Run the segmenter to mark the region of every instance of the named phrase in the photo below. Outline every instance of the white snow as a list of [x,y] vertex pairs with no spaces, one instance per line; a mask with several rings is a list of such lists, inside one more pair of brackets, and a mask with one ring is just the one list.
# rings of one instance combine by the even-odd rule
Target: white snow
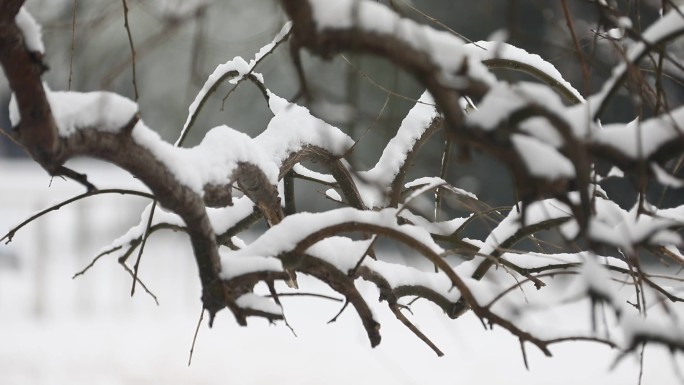
[[[471,315],[449,324],[439,310],[437,317],[414,315],[423,331],[437,330],[435,340],[457,358],[435,371],[416,351],[420,350],[396,331],[386,309],[373,307],[374,319],[382,320],[385,343],[371,354],[358,323],[352,326],[347,322],[340,334],[333,324],[325,332],[300,344],[286,344],[269,329],[256,329],[268,338],[240,330],[240,338],[229,340],[229,354],[211,354],[217,367],[224,367],[236,382],[322,383],[331,380],[346,383],[422,383],[440,381],[457,371],[464,382],[516,383],[515,369],[508,367],[511,354],[518,354],[517,340],[506,334],[487,346],[487,334],[473,332],[479,325]],[[179,148],[167,143],[141,121],[132,129],[133,140],[149,149],[183,184],[201,194],[206,183],[229,184],[239,162],[255,164],[275,185],[281,164],[290,155],[311,145],[341,157],[355,144],[344,132],[312,116],[306,108],[290,103],[269,91],[269,106],[274,115],[265,130],[254,139],[225,125],[213,128],[195,148]],[[221,278],[228,279],[255,272],[279,272],[284,269],[278,257],[315,233],[341,224],[381,226],[423,245],[433,254],[447,254],[429,234],[450,235],[466,222],[467,217],[433,223],[402,206],[374,211],[350,208],[290,215],[248,244],[234,237],[238,250],[221,250]],[[359,27],[374,33],[395,35],[414,48],[425,53],[441,68],[443,83],[459,86],[462,80],[454,75],[466,58],[471,76],[491,84],[493,78],[478,61],[486,57],[500,57],[531,65],[550,76],[581,100],[581,96],[543,59],[507,45],[482,42],[488,48],[485,52],[466,45],[457,38],[401,18],[380,3],[352,0],[309,0],[319,29]],[[611,201],[595,198],[595,215],[590,219],[587,237],[629,252],[642,243],[663,246],[680,257],[681,236],[671,228],[681,225],[684,208],[660,210],[653,216],[625,210]],[[521,275],[504,269],[492,271],[481,282],[467,278],[486,255],[490,255],[524,226],[572,216],[568,208],[557,200],[544,200],[525,206],[525,222],[514,208],[483,242],[466,240],[480,248],[474,259],[453,268],[481,305],[489,302],[505,289],[509,282],[517,284]],[[468,123],[487,130],[498,127],[520,109],[531,104],[542,106],[568,123],[575,134],[584,138],[593,126],[584,120],[591,105],[567,109],[553,92],[543,85],[498,83],[468,118]],[[116,134],[138,110],[135,102],[111,93],[46,92],[62,137],[71,135],[87,127]],[[404,163],[406,155],[438,115],[427,92],[412,109],[374,167],[357,177],[364,202],[373,209],[387,204],[385,194]],[[586,254],[502,253],[502,257],[522,267],[539,267],[555,263],[584,262],[569,288],[562,280],[549,298],[566,301],[568,293],[593,292],[608,298],[613,306],[623,302],[616,289],[626,285],[614,282],[604,264],[625,265],[622,261]],[[556,150],[564,143],[556,130],[542,118],[532,118],[520,125],[525,134],[512,134],[511,141],[533,176],[550,179],[575,176],[573,164]],[[590,139],[615,148],[636,159],[650,157],[663,143],[680,137],[684,107],[669,115],[629,125],[610,125]],[[528,317],[527,311],[542,303],[536,293],[528,293],[522,288],[508,294],[491,309],[517,323],[539,328],[523,328],[544,335],[556,335],[567,324],[580,329],[588,314],[581,307],[563,303],[564,309],[545,308]],[[17,369],[16,361],[46,371],[41,355],[51,343],[58,345],[56,357],[74,346],[72,339],[61,341],[58,337],[40,338],[29,325],[18,323],[0,346],[0,362],[10,362],[0,369],[0,382],[14,383],[15,378],[2,380],[6,373]],[[424,286],[452,302],[461,297],[446,274],[419,267],[419,263],[366,258],[362,265],[382,275],[391,287]],[[318,242],[303,251],[328,262],[344,273],[355,267],[375,238],[358,241],[335,235]],[[684,336],[680,323],[626,316],[620,320],[606,319],[606,325],[621,326],[627,343],[644,334],[683,344]],[[250,63],[239,57],[217,67],[191,105],[181,135],[185,134],[193,115],[219,80],[231,71],[237,71],[236,83],[289,32],[289,22],[271,44],[263,47]],[[252,201],[244,197],[235,199],[234,206],[207,210],[215,231],[221,234],[253,212]],[[567,363],[551,372],[554,383],[598,382],[598,374],[586,374],[593,361],[577,363],[588,356],[583,349]],[[247,293],[236,300],[238,306],[274,314],[284,314],[280,305],[258,293]],[[408,201],[438,186],[472,200],[476,196],[452,187],[440,178],[420,178],[404,185],[408,188],[417,187]],[[682,27],[681,18],[668,16],[645,34],[654,41]],[[309,333],[312,316],[326,307],[308,302],[293,325]],[[144,233],[151,206],[143,210],[140,223],[113,243],[124,246]],[[178,216],[159,209],[152,223],[184,224]],[[359,369],[375,361],[389,376],[359,375]],[[378,292],[360,279],[354,282],[364,298],[378,299]],[[653,162],[652,168],[658,179],[670,185],[682,185]],[[111,356],[126,356],[137,351],[126,345],[119,354],[103,353],[103,367],[110,367]],[[297,165],[295,171],[331,183],[332,178]],[[76,373],[92,358],[81,353],[71,372]],[[577,231],[577,223],[571,219],[560,228],[566,235]],[[10,104],[12,124],[20,123],[15,101]],[[537,365],[536,351],[528,353],[534,364],[545,370],[557,361]],[[74,383],[49,374],[46,382]],[[325,195],[341,202],[339,193],[331,188]],[[477,362],[500,363],[495,372]],[[365,350],[350,348],[356,340],[363,340]],[[19,342],[13,330],[30,331]],[[23,31],[28,43],[40,33]],[[343,360],[320,359],[334,354],[343,355]],[[398,225],[400,217],[411,221],[413,225]],[[55,249],[66,253],[60,238]],[[378,183],[373,186],[361,184],[362,179]],[[479,360],[470,352],[484,350]],[[353,379],[340,379],[334,369]],[[507,350],[500,347],[510,340],[514,343]],[[160,266],[172,263],[172,258],[164,258]],[[159,365],[156,371],[165,373],[167,365]],[[567,371],[568,366],[581,367],[581,371]],[[20,290],[11,290],[9,297],[22,294]],[[420,302],[410,306],[426,311]],[[546,312],[555,314],[562,322],[555,321]],[[233,360],[227,358],[238,350],[240,354]],[[315,355],[300,346],[313,347]],[[164,275],[160,268],[152,278]],[[350,318],[343,313],[340,323]],[[143,332],[136,342],[148,337]],[[328,290],[314,285],[317,292]],[[463,363],[454,370],[453,362]],[[191,2],[190,8],[204,2]]]
[[309,0],[312,10],[313,18],[319,30],[336,29],[360,28],[368,32],[390,35],[401,40],[413,48],[428,55],[434,64],[442,69],[440,80],[446,85],[458,87],[462,86],[464,79],[455,75],[467,58],[467,70],[470,77],[492,85],[497,80],[476,57],[471,57],[469,52],[464,48],[465,44],[461,39],[447,32],[439,31],[424,25],[419,24],[410,19],[402,18],[386,6],[376,2],[351,0]]
[[675,177],[661,167],[657,163],[653,162],[651,164],[651,168],[655,175],[656,179],[661,185],[666,186],[673,188],[679,188],[684,187],[684,181],[681,180]]
[[546,118],[535,116],[524,121],[519,124],[519,128],[524,132],[535,138],[556,148],[560,148],[563,144],[564,140],[559,132],[550,126],[550,124]]
[[656,338],[665,341],[669,341],[680,346],[684,346],[684,326],[679,322],[663,319],[653,319],[656,317],[649,317],[647,318],[635,315],[628,315],[623,318],[621,322],[625,338],[625,343],[626,347],[631,346],[635,339],[642,337],[647,337]]
[[531,176],[552,180],[564,178],[571,178],[575,176],[575,172],[573,164],[553,147],[534,138],[526,135],[516,134],[511,134],[511,140],[515,149],[521,157]]
[[246,308],[264,312],[267,313],[279,315],[282,315],[282,308],[271,299],[257,295],[253,293],[246,293],[238,298],[236,301],[237,306],[242,308]]
[[224,125],[213,128],[205,136],[200,144],[192,148],[178,148],[162,140],[157,133],[148,128],[141,120],[134,128],[132,134],[134,140],[139,144],[150,150],[155,157],[169,168],[179,182],[201,195],[205,184],[225,185],[231,182],[233,173],[241,162],[252,164],[262,170],[267,178],[275,184],[277,180],[279,170],[277,165],[256,145],[250,137],[243,133]]
[[275,116],[271,119],[266,130],[256,137],[254,141],[261,151],[269,155],[280,165],[291,153],[296,152],[308,146],[315,146],[326,150],[334,156],[341,156],[355,143],[350,137],[337,128],[311,115],[307,108],[289,102],[273,93],[269,93],[269,105]]
[[325,193],[326,196],[331,199],[338,202],[342,202],[342,198],[338,192],[336,190],[332,189],[328,189]]
[[470,217],[458,218],[454,218],[447,221],[437,222],[433,222],[421,216],[415,214],[408,210],[403,210],[400,214],[401,217],[406,219],[417,226],[425,229],[431,233],[444,236],[448,236],[452,234],[462,226]]
[[277,184],[281,164],[291,154],[310,146],[320,147],[335,156],[340,156],[353,145],[354,141],[338,129],[311,115],[306,108],[290,103],[274,94],[269,92],[269,103],[275,115],[269,123],[265,131],[253,139],[241,132],[226,126],[219,126],[210,130],[198,146],[191,148],[179,148],[161,140],[158,134],[149,129],[141,122],[136,125],[132,133],[135,140],[150,150],[160,161],[168,166],[180,182],[201,194],[205,184],[229,184],[232,180],[232,175],[239,163],[249,163],[258,167],[272,184]]
[[36,21],[31,14],[27,11],[25,7],[22,7],[15,18],[16,25],[19,27],[23,35],[26,48],[30,51],[37,52],[41,54],[45,54],[45,47],[42,38],[41,26]]
[[179,146],[181,140],[185,135],[193,118],[198,112],[199,106],[210,93],[217,86],[219,81],[233,71],[237,73],[228,81],[232,84],[237,84],[245,75],[249,74],[263,57],[272,51],[275,47],[287,34],[291,27],[291,22],[287,22],[271,42],[260,49],[252,60],[248,63],[241,57],[237,57],[216,67],[212,74],[208,77],[203,86],[189,107],[188,115],[175,146]]
[[[425,132],[432,121],[438,117],[438,113],[433,105],[434,101],[426,90],[422,95],[403,120],[396,134],[388,143],[375,166],[370,170],[359,173],[359,190],[367,207],[381,207],[387,204],[386,194],[392,182],[406,161],[406,156]],[[373,181],[369,184],[363,183],[363,181]]]
[[627,252],[632,252],[637,245],[644,243],[661,246],[681,244],[682,240],[676,231],[669,229],[682,222],[680,217],[676,219],[667,216],[668,210],[659,211],[656,216],[644,214],[638,215],[636,206],[629,211],[624,210],[615,203],[598,197],[595,201],[596,214],[590,218],[587,236],[594,240],[617,247]]
[[279,272],[283,271],[282,263],[279,259],[267,256],[235,256],[228,252],[221,250],[221,278],[228,280],[240,276],[251,273],[263,271],[272,272]]
[[[215,234],[222,234],[250,215],[253,211],[254,204],[249,198],[243,196],[233,200],[233,205],[220,208],[207,208],[207,214],[212,224]],[[151,204],[143,209],[140,220],[137,225],[130,228],[121,236],[100,249],[96,254],[113,250],[118,247],[124,247],[110,255],[119,256],[125,254],[127,250],[127,246],[134,240],[142,237],[146,232]],[[176,214],[157,206],[152,222],[152,226],[164,223],[173,226],[184,227],[186,223]],[[244,242],[236,237],[232,237],[233,243],[239,247],[245,247]]]
[[613,166],[609,171],[607,175],[606,174],[606,178],[611,177],[622,178],[625,176],[623,171],[619,168],[615,166]]
[[[122,129],[131,120],[138,110],[137,104],[129,99],[114,93],[101,91],[84,93],[71,91],[52,91],[44,84],[45,92],[61,137],[68,137],[80,129],[91,128],[101,131],[115,133]],[[12,95],[9,108],[11,125],[17,126],[21,121],[15,97]]]
[[345,223],[354,223],[381,226],[398,232],[422,244],[434,253],[441,254],[444,250],[434,242],[426,230],[412,225],[397,225],[397,208],[388,208],[377,211],[358,210],[354,208],[346,207],[318,213],[308,213],[304,212],[287,216],[283,221],[269,229],[247,247],[236,251],[231,251],[224,254],[230,256],[276,256],[284,252],[294,250],[298,243],[320,230],[333,226]]
[[502,41],[478,41],[465,46],[470,50],[471,55],[478,57],[483,61],[493,59],[499,59],[508,60],[523,64],[532,67],[548,76],[570,93],[579,101],[584,101],[582,95],[567,81],[562,76],[555,66],[538,55],[529,53],[522,49],[506,43]]
[[[453,288],[453,284],[444,272],[425,271],[399,263],[375,260],[366,256],[361,265],[369,269],[385,279],[391,288],[395,289],[403,287],[424,287],[453,302],[457,301],[460,297],[460,292]],[[338,236],[325,239],[310,247],[306,253],[331,264],[342,272],[346,274],[353,269],[365,254],[372,240],[354,241],[348,238]]]
[[297,164],[293,167],[293,171],[302,176],[308,178],[319,181],[322,183],[334,183],[336,182],[333,176],[329,174],[325,174],[321,173],[311,170],[300,164]]
[[439,186],[440,188],[444,188],[450,191],[455,194],[460,195],[467,197],[471,199],[478,200],[477,196],[474,194],[465,190],[449,185],[446,181],[440,178],[436,177],[422,177],[406,183],[405,186],[407,188],[415,187],[428,188],[433,188]]
[[306,253],[325,261],[336,267],[337,269],[346,274],[355,267],[360,260],[364,257],[373,239],[356,241],[349,238],[340,236],[332,236],[316,243],[307,249]]
[[617,311],[622,312],[622,304],[615,288],[611,281],[611,276],[607,268],[599,263],[596,256],[591,254],[586,254],[578,278],[573,281],[568,288],[566,295],[570,297],[574,295],[583,296],[588,293],[599,296],[606,301]]
[[[513,84],[501,82],[493,86],[485,96],[476,110],[466,116],[466,121],[470,124],[485,130],[493,130],[503,123],[515,112],[529,105],[540,106],[554,113],[560,118],[565,120],[565,114],[566,108],[557,93],[547,86],[539,83],[521,82]],[[549,130],[556,130],[552,125],[547,124]],[[567,125],[572,126],[572,120],[567,120]]]
[[541,253],[537,252],[523,253],[507,252],[502,255],[502,258],[509,261],[522,268],[531,269],[552,265],[577,264],[583,264],[587,259],[591,258],[598,259],[597,263],[604,265],[609,265],[618,266],[624,268],[628,268],[627,262],[611,257],[607,257],[594,255],[588,252],[570,253]]
[[593,138],[595,142],[611,147],[621,152],[632,159],[646,159],[653,155],[661,146],[667,142],[681,137],[684,124],[684,107],[680,107],[669,113],[653,118],[641,122],[633,121],[627,124],[611,124],[603,125],[604,129],[596,131]]
[[[521,222],[522,214],[518,212],[514,205],[506,217],[491,231],[486,239],[484,244],[480,249],[478,254],[483,255],[488,255],[495,251],[501,244],[514,235],[522,226]],[[571,216],[571,212],[568,210],[566,205],[554,199],[539,201],[533,203],[524,208],[525,212],[525,226],[531,226],[549,220],[562,218]]]
[[207,208],[206,210],[213,227],[216,234],[221,234],[234,226],[253,212],[254,206],[253,202],[246,196],[233,199],[233,205],[220,208]]
[[[460,379],[467,383],[552,384],[567,385],[581,383],[623,384],[637,381],[640,367],[632,357],[622,360],[614,370],[609,370],[619,352],[594,343],[572,342],[552,346],[553,358],[545,358],[536,348],[526,347],[531,370],[526,370],[521,360],[519,341],[501,328],[486,331],[478,318],[469,313],[457,320],[448,320],[441,310],[426,301],[416,301],[405,314],[447,354],[441,360],[407,330],[385,306],[376,302],[380,293],[365,281],[356,281],[382,327],[383,342],[372,350],[353,309],[347,309],[334,324],[325,323],[338,312],[343,303],[307,297],[279,297],[297,338],[280,322],[273,326],[262,320],[251,319],[247,328],[238,327],[229,312],[220,312],[212,329],[202,322],[191,367],[186,365],[199,311],[199,285],[187,236],[166,232],[148,242],[140,273],[141,279],[159,296],[161,305],[157,307],[144,294],[129,298],[130,278],[117,267],[115,257],[107,257],[81,279],[69,280],[75,269],[82,267],[100,243],[111,235],[99,233],[105,226],[112,232],[125,225],[116,214],[138,211],[137,204],[129,205],[126,197],[103,201],[83,201],[80,206],[65,207],[29,227],[8,246],[20,255],[21,269],[12,271],[0,267],[0,342],[0,384],[91,384],[162,383],[172,385],[223,384],[227,377],[241,383],[319,384],[322,380],[332,384],[423,383],[444,381],[457,370]],[[0,164],[0,172],[9,182],[3,187],[2,212],[17,220],[44,206],[45,199],[58,201],[80,191],[76,184],[56,180],[48,190],[43,170],[32,164],[14,164]],[[555,337],[564,330],[589,332],[590,307],[585,301],[536,310],[519,307],[538,323],[525,322],[526,330]],[[682,325],[656,313],[658,306],[649,308],[647,325],[639,319],[608,320],[612,336],[619,340],[646,332],[680,341]],[[678,383],[668,349],[650,345],[646,349],[643,383]],[[369,241],[356,242],[343,238],[338,243],[325,241],[310,248],[323,247],[322,253],[350,257],[336,263],[355,263]],[[399,272],[395,285],[429,279],[428,285],[441,287],[441,274],[431,273],[429,265]],[[532,306],[538,304],[541,295],[561,299],[569,281],[551,280],[539,291],[529,287],[524,291]],[[577,254],[562,256],[515,255],[515,264],[527,260],[532,268],[546,261],[578,261]],[[302,276],[297,278],[302,291],[340,296],[310,277]],[[481,287],[465,279],[483,304],[491,297],[492,284],[486,281]],[[382,272],[385,263],[404,262],[394,251],[377,250],[382,261],[373,267]],[[117,181],[136,182],[123,173],[116,178],[98,168],[86,169],[90,176]],[[85,223],[84,229],[97,228],[92,237],[73,229],[74,223]],[[32,307],[42,299],[49,310],[39,318]],[[513,304],[525,304],[519,289],[507,295],[514,298]],[[39,253],[38,239],[46,240],[51,254]],[[467,264],[456,266],[458,276],[467,277]],[[634,288],[617,281],[613,286],[632,293]],[[490,272],[498,278],[507,276],[501,268]],[[98,239],[88,247],[80,243],[94,238]],[[449,299],[455,299],[459,292],[451,290]],[[489,370],[492,362],[498,362],[497,370]],[[38,281],[40,268],[44,270],[44,279]],[[255,295],[268,295],[264,288]],[[681,320],[679,307],[672,307]],[[329,359],[333,356],[344,356],[343,360]],[[246,298],[246,306],[257,307]],[[652,294],[647,303],[656,303]]]
[[[376,272],[386,279],[392,289],[394,289],[406,286],[419,286],[427,288],[447,299],[453,302],[457,301],[462,296],[457,289],[453,288],[453,284],[446,274],[441,271],[437,272],[432,271],[428,272],[422,271],[412,267],[399,264],[367,259],[363,263],[372,270]],[[475,287],[475,284],[469,287]]]
[[[111,244],[102,248],[96,253],[98,254],[109,251],[120,246],[127,246],[134,240],[141,237],[145,234],[149,220],[152,203],[150,203],[142,210],[140,222],[136,225],[132,227],[123,235],[111,242]],[[183,227],[186,225],[178,215],[167,211],[158,206],[152,219],[151,226],[154,226],[163,223],[175,226]],[[127,251],[123,248],[118,254],[122,255]]]

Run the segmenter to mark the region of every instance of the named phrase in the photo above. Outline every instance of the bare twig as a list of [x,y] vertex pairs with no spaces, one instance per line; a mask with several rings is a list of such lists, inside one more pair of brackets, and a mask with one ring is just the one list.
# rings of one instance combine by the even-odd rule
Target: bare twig
[[148,289],[148,288],[140,278],[135,276],[134,272],[124,263],[120,264],[122,265],[127,273],[135,280],[136,280],[145,291],[148,295],[150,295],[157,305],[159,305],[159,302],[157,296]]
[[565,0],[561,0],[562,7],[563,11],[570,34],[573,42],[580,67],[581,67],[584,84],[584,94],[587,95],[590,93],[590,74],[589,69],[584,59],[584,55],[579,42],[574,26],[573,18],[568,8],[567,1]]
[[128,19],[128,8],[126,0],[122,0],[123,7],[124,11],[124,26],[126,30],[130,48],[131,52],[132,78],[132,82],[134,90],[134,100],[137,101],[139,96],[137,85],[136,72],[136,53],[129,24]]
[[10,230],[7,234],[0,238],[0,242],[7,240],[6,243],[10,243],[17,231],[33,221],[52,211],[55,211],[69,204],[87,197],[104,194],[112,194],[133,195],[151,199],[155,198],[151,194],[132,190],[118,189],[105,189],[101,190],[92,190],[66,200],[41,211],[33,215]]
[[199,332],[200,328],[203,318],[205,309],[202,307],[195,330],[193,337],[191,346],[189,354],[188,365],[189,368],[191,365],[192,360],[196,342]]
[[144,235],[143,235],[139,250],[138,255],[133,268],[133,280],[130,295],[133,296],[135,292],[136,283],[138,280],[138,274],[139,266],[146,243],[147,240],[150,234],[150,229],[151,229],[156,206],[158,201],[154,200],[151,207]]
[[76,25],[77,15],[78,0],[73,0],[72,30],[71,48],[70,55],[69,74],[68,85],[68,89],[71,89],[73,70],[73,64],[75,48]]
[[72,276],[72,280],[80,276],[85,274],[90,268],[92,268],[99,259],[116,251],[120,250],[124,247],[122,246],[118,246],[111,249],[104,251],[99,254],[84,268]]
[[406,318],[397,305],[389,306],[395,316],[412,332],[420,339],[426,344],[440,357],[444,355],[444,353],[423,333],[412,323]]

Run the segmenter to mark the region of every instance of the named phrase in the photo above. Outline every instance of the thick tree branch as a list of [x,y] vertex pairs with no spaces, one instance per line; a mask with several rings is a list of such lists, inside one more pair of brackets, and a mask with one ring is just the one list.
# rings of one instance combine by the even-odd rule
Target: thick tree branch
[[234,299],[226,298],[219,277],[220,267],[217,243],[201,197],[190,189],[179,182],[169,168],[155,157],[148,148],[141,146],[132,138],[131,133],[138,121],[137,117],[133,117],[127,126],[115,133],[99,131],[97,127],[81,128],[75,134],[61,139],[41,80],[42,65],[28,52],[23,43],[23,37],[10,12],[16,13],[21,2],[4,2],[7,12],[0,15],[0,61],[16,98],[21,121],[17,128],[17,138],[31,156],[49,172],[54,175],[68,159],[78,156],[88,156],[109,161],[132,173],[149,187],[162,205],[180,215],[188,227],[203,289],[202,299],[205,307],[213,318],[214,314]]
[[58,138],[58,129],[52,115],[50,107],[40,78],[44,68],[40,58],[27,50],[22,33],[14,21],[15,16],[24,1],[5,1],[0,7],[0,61],[10,86],[14,93],[22,120],[18,127],[14,127],[18,140],[29,154],[33,158],[52,175],[56,173],[61,164],[54,162],[55,157],[60,155],[61,148]]

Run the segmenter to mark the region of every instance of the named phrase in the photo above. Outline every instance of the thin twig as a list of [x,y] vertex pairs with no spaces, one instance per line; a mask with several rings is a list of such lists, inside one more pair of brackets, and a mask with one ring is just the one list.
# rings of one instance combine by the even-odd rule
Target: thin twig
[[570,32],[582,73],[584,85],[584,94],[587,95],[590,93],[590,76],[589,69],[586,63],[574,26],[573,20],[567,5],[567,0],[561,0],[563,12],[566,20],[566,23]]
[[336,313],[336,315],[327,322],[328,324],[336,322],[339,317],[344,311],[350,303],[351,302],[347,299],[340,310]]
[[403,314],[397,305],[390,306],[390,308],[393,313],[406,327],[425,343],[441,358],[444,354],[433,342],[412,323]]
[[78,0],[73,0],[73,4],[72,27],[72,36],[71,45],[70,58],[69,73],[68,86],[68,90],[72,90],[71,89],[73,70],[73,63],[75,48],[75,40],[76,28],[77,12]]
[[151,228],[156,206],[157,206],[157,200],[154,200],[149,215],[145,233],[144,232],[136,261],[134,265],[133,271],[134,271],[132,284],[131,291],[131,296],[134,296],[136,284],[138,276],[139,266],[144,249],[148,238],[150,234],[150,228]]
[[159,302],[157,296],[151,292],[148,288],[144,283],[144,282],[134,275],[133,271],[124,263],[121,264],[129,275],[134,278],[134,280],[138,282],[140,285],[145,291],[148,294],[152,297],[156,304],[157,305],[159,305]]
[[[440,178],[443,180],[447,180],[448,166],[451,162],[451,156],[452,142],[451,138],[447,134],[445,141],[440,171]],[[434,218],[435,222],[439,222],[440,218],[440,214],[442,211],[443,202],[445,190],[440,186],[435,193],[435,207]]]
[[286,318],[284,312],[284,308],[279,298],[279,293],[276,292],[274,281],[270,280],[266,282],[269,290],[270,295],[267,297],[273,298],[274,302],[280,307],[283,314],[282,318],[285,324],[290,330],[295,337],[298,337],[293,327],[289,323]]
[[372,239],[368,246],[362,255],[357,262],[353,269],[348,272],[348,276],[351,277],[355,277],[358,271],[366,257],[366,256],[370,254],[375,244],[378,239],[378,235],[373,235]]
[[376,127],[381,117],[389,103],[390,98],[391,94],[388,92],[386,95],[385,99],[381,108],[375,116],[373,120],[366,128],[366,129],[345,153],[342,157],[346,158],[352,154],[356,147],[361,141],[372,129]]
[[339,56],[354,70],[360,75],[374,86],[379,89],[393,96],[415,103],[433,106],[435,104],[423,102],[396,92],[380,84],[367,74],[354,65],[344,54]]
[[[282,297],[312,297],[325,299],[337,302],[341,302],[345,301],[342,299],[326,295],[316,293],[298,292],[288,292],[286,293],[277,293],[277,296]],[[274,294],[269,294],[265,297],[274,297]]]
[[71,278],[74,279],[85,274],[99,259],[123,248],[123,245],[121,245],[108,250],[104,251],[99,254],[84,268],[80,271],[74,274],[75,275]]
[[519,339],[521,351],[525,367],[529,372],[529,364],[526,349],[524,343],[525,342],[523,339]]
[[274,43],[273,47],[256,61],[252,66],[249,71],[245,74],[238,80],[233,88],[223,97],[222,101],[222,105],[221,109],[223,110],[225,103],[227,99],[242,82],[247,78],[253,76],[253,73],[256,68],[265,58],[269,56],[283,43],[288,40],[291,35],[291,31],[289,31],[278,41]]
[[87,191],[94,191],[98,189],[93,185],[88,179],[86,174],[82,174],[64,166],[60,166],[57,170],[52,176],[63,176],[73,180],[86,187]]
[[[474,42],[470,39],[454,30],[439,20],[423,12],[405,0],[399,0],[407,7],[412,11],[419,15],[425,19],[443,28],[452,34],[469,43],[470,43],[479,48],[485,49]],[[392,3],[392,1],[389,2]]]
[[134,89],[135,97],[134,101],[137,101],[139,97],[137,85],[136,72],[136,53],[129,25],[128,18],[128,8],[126,0],[122,0],[124,11],[124,26],[126,30],[131,52],[132,74],[132,81]]
[[133,190],[117,189],[104,189],[102,190],[95,190],[84,193],[66,200],[43,210],[33,215],[12,229],[4,236],[0,238],[0,242],[7,240],[6,244],[11,242],[17,231],[19,230],[36,219],[52,211],[55,211],[69,204],[87,197],[104,194],[109,194],[114,193],[118,194],[139,196],[151,199],[155,198],[150,194]]
[[639,356],[639,368],[638,385],[641,385],[642,383],[644,370],[644,366],[645,350],[646,343],[642,343]]
[[192,360],[195,346],[196,342],[199,332],[204,313],[204,307],[202,307],[193,337],[191,346],[189,354],[188,365],[189,368],[191,365]]

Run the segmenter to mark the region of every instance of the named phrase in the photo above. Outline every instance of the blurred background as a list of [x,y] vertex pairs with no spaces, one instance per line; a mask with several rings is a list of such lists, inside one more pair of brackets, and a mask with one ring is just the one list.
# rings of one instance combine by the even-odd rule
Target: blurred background
[[[425,308],[421,326],[435,331],[448,356],[439,360],[387,313],[383,345],[371,351],[352,311],[335,324],[325,325],[339,307],[338,303],[289,301],[297,339],[285,327],[260,324],[241,329],[224,313],[213,331],[202,326],[193,367],[185,367],[200,308],[198,281],[186,236],[168,232],[152,236],[141,264],[141,278],[159,298],[160,306],[140,289],[130,298],[130,278],[114,259],[104,258],[84,276],[71,280],[103,248],[139,221],[146,199],[111,194],[77,202],[23,227],[9,244],[0,244],[0,384],[142,384],[295,383],[424,383],[428,380],[488,383],[574,383],[578,382],[635,383],[639,365],[627,359],[614,371],[609,371],[612,355],[601,348],[584,345],[558,348],[560,358],[549,360],[531,352],[532,370],[525,372],[517,342],[504,333],[484,332],[473,317],[451,324],[430,307]],[[136,51],[136,77],[142,118],[168,141],[175,141],[187,116],[189,105],[214,67],[238,55],[248,60],[280,30],[286,19],[275,0],[127,0],[130,28]],[[592,1],[568,0],[578,37],[591,66],[591,80],[585,85],[559,1],[535,0],[385,0],[406,16],[439,29],[449,28],[473,42],[508,35],[506,41],[549,60],[584,96],[596,91],[631,40],[612,41],[604,37]],[[313,112],[361,140],[351,162],[361,170],[371,168],[422,90],[409,76],[380,59],[349,54],[326,62],[302,52],[304,67],[313,98],[304,102]],[[27,7],[43,28],[48,70],[44,79],[53,90],[109,90],[133,98],[132,64],[121,1],[27,0]],[[16,146],[0,134],[0,234],[5,234],[35,212],[83,192],[77,183],[49,177]],[[204,108],[186,145],[196,145],[209,128],[223,123],[253,136],[264,130],[271,116],[258,90],[246,82],[224,100],[233,85],[222,85]],[[473,152],[467,162],[455,148],[448,180],[494,206],[514,204],[515,198],[507,172],[498,164]],[[272,91],[291,100],[300,89],[286,44],[257,67]],[[141,184],[126,173],[97,161],[75,160],[69,166],[88,175],[95,186],[145,190]],[[660,0],[623,0],[617,6],[639,26],[647,26],[659,17]],[[421,152],[413,174],[438,174],[445,138],[436,134]],[[667,355],[655,349],[647,360],[646,383],[666,383],[676,377]],[[634,119],[635,99],[626,93],[616,98],[603,121],[624,122]],[[301,182],[297,193],[310,210],[331,207],[320,187]],[[635,194],[629,181],[616,180],[604,186],[623,207],[632,206]],[[681,71],[673,65],[665,85],[672,108],[682,104]],[[11,92],[4,77],[0,75],[0,129],[11,130],[7,110]],[[514,81],[531,79],[508,70],[496,74]],[[664,205],[681,202],[680,194],[668,192]],[[675,60],[680,57],[682,42],[675,42],[671,53]],[[314,291],[323,289],[313,281],[305,283]],[[651,195],[658,198],[663,192],[654,188]]]

